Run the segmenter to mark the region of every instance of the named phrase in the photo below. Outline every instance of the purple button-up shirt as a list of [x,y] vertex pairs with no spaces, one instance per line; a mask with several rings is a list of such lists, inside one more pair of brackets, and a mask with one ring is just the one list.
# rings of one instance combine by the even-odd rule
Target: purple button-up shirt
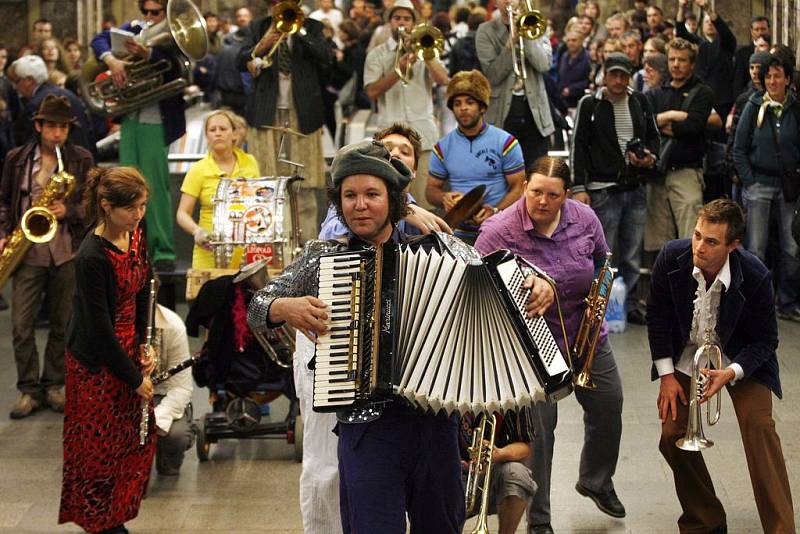
[[[556,282],[569,343],[573,345],[585,308],[584,299],[588,294],[595,276],[595,266],[603,263],[608,248],[600,221],[589,206],[569,199],[562,205],[560,221],[551,237],[547,237],[537,231],[526,209],[524,194],[517,202],[483,223],[475,247],[483,256],[499,249],[507,249],[531,262],[549,274]],[[557,342],[564,352],[563,337],[555,303],[545,312],[545,318]],[[607,336],[607,329],[604,322],[598,344],[604,342]]]

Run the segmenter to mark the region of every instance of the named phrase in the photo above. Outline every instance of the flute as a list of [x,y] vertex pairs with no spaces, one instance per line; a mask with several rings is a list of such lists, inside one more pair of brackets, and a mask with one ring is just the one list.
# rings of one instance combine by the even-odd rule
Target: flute
[[[155,323],[158,287],[156,279],[152,277],[150,284],[148,306],[148,318],[145,341],[143,345],[146,349],[153,346],[156,329]],[[150,401],[146,399],[142,399],[141,404],[141,414],[139,432],[139,442],[140,446],[145,446],[149,432],[149,417]],[[159,368],[157,360],[154,368]]]

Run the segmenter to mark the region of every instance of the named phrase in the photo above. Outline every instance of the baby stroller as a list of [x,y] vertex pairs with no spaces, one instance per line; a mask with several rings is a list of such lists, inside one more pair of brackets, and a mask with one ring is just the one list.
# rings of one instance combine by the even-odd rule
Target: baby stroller
[[[194,381],[200,386],[209,388],[212,412],[207,414],[198,422],[196,448],[199,461],[208,461],[211,445],[222,439],[284,439],[295,446],[295,461],[302,461],[302,421],[299,414],[299,404],[295,391],[291,364],[294,350],[294,334],[286,328],[276,329],[271,337],[256,337],[247,326],[247,307],[252,297],[252,287],[262,286],[266,278],[266,268],[263,261],[246,266],[238,275],[227,275],[210,280],[203,285],[191,307],[186,322],[187,334],[198,337],[200,325],[209,331],[199,359],[193,368]],[[283,394],[289,399],[289,412],[282,421],[262,422],[262,414],[269,409],[268,403]]]

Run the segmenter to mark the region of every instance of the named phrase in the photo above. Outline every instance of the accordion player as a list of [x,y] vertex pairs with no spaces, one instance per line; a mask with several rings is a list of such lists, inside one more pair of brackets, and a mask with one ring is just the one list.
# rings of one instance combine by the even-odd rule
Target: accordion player
[[401,244],[391,243],[358,251],[339,252],[320,256],[318,297],[331,306],[330,329],[317,339],[313,405],[315,411],[337,411],[398,394],[414,405],[437,412],[491,412],[518,408],[536,401],[556,401],[572,392],[572,372],[542,317],[529,318],[524,314],[529,292],[522,284],[528,274],[541,271],[506,251],[498,251],[483,259],[469,246],[444,233]]

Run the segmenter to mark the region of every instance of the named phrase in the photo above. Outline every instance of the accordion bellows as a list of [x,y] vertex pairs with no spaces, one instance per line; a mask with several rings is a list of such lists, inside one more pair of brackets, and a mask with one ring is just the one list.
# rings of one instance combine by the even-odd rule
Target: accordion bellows
[[313,408],[318,411],[340,410],[396,394],[424,410],[469,413],[504,411],[547,399],[555,401],[571,392],[571,372],[543,317],[528,320],[523,310],[530,291],[521,286],[529,271],[524,262],[504,250],[477,261],[450,252],[447,248],[416,244],[388,244],[376,249],[331,254],[321,257],[318,297],[330,306],[330,330],[317,341]]

